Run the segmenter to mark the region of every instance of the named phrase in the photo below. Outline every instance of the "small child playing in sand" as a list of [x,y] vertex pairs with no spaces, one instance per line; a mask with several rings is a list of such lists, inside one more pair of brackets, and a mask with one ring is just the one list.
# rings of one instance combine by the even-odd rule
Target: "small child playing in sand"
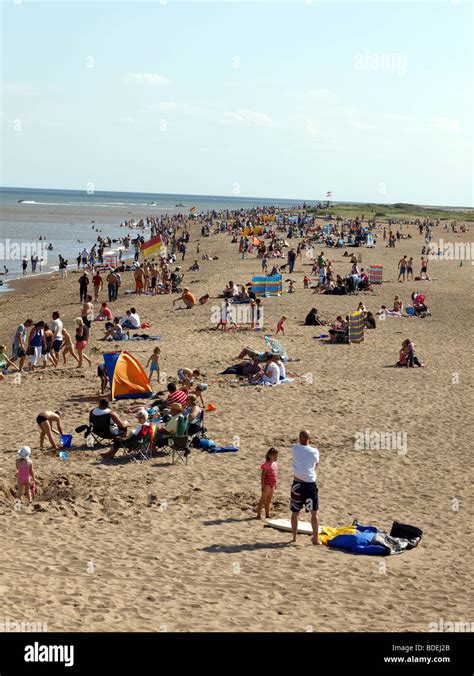
[[294,293],[295,291],[295,282],[293,281],[289,281],[288,293]]
[[261,513],[263,508],[265,508],[265,518],[269,518],[272,498],[276,487],[277,487],[278,471],[277,458],[278,460],[278,451],[273,447],[266,453],[265,463],[261,465],[261,497],[257,509],[257,519],[261,520]]
[[278,320],[276,334],[277,336],[280,332],[284,335],[285,335],[284,326],[285,322],[287,319],[287,317],[283,315],[279,321]]
[[149,379],[150,385],[152,379],[153,373],[156,372],[157,376],[157,382],[160,382],[160,367],[159,362],[161,351],[160,347],[155,347],[152,354],[149,358],[146,367],[150,366],[149,375]]
[[101,393],[101,395],[105,395],[106,393],[107,388],[108,384],[108,377],[105,364],[104,362],[97,367],[97,375],[100,381]]
[[19,372],[19,369],[8,357],[6,353],[6,345],[0,345],[0,380],[4,379],[3,371],[7,372],[9,366]]
[[306,289],[308,289],[310,284],[312,280],[307,276],[305,276],[303,280],[305,290]]
[[32,488],[34,492],[36,488],[36,480],[33,467],[33,464],[30,458],[31,450],[27,445],[18,450],[16,462],[18,489],[18,499],[21,503],[21,499],[24,492],[27,497],[28,503],[32,503]]

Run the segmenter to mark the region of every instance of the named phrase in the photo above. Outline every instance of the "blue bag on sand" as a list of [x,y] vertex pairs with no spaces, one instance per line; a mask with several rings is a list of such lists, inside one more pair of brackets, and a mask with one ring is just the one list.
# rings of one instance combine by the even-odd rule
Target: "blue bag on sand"
[[204,450],[210,450],[214,449],[216,445],[213,441],[206,438],[201,438],[199,441],[199,447]]
[[239,450],[238,447],[233,446],[221,447],[217,447],[216,445],[216,447],[209,449],[209,452],[219,453],[232,452],[236,452]]

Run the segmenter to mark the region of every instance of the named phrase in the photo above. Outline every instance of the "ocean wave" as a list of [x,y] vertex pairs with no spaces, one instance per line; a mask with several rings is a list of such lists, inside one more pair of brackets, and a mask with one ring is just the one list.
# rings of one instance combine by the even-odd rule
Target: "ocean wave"
[[92,207],[123,207],[134,206],[137,204],[125,203],[121,202],[103,203],[74,202],[62,202],[58,203],[46,202],[40,202],[29,200],[18,201],[19,204],[37,205],[56,206],[69,206]]

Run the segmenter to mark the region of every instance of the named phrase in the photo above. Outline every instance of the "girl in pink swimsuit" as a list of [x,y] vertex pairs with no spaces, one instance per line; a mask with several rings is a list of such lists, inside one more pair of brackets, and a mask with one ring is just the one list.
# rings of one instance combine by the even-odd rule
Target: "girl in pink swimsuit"
[[[18,451],[18,456],[16,460],[18,491],[18,499],[20,502],[24,492],[31,504],[32,499],[32,486],[31,481],[36,482],[33,468],[33,464],[30,458],[31,450],[27,445]],[[33,490],[35,487],[35,483],[33,483]]]
[[257,509],[257,519],[261,519],[261,513],[264,508],[265,510],[265,517],[270,518],[270,511],[271,503],[278,479],[278,467],[277,463],[278,455],[278,451],[273,447],[269,449],[266,455],[265,463],[261,465],[261,497]]

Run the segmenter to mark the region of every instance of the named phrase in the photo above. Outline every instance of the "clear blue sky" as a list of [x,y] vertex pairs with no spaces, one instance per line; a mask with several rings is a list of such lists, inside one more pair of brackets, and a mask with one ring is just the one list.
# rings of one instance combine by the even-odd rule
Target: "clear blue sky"
[[1,185],[10,186],[83,189],[92,181],[96,189],[180,193],[321,199],[330,189],[335,200],[420,203],[473,206],[473,113],[472,4],[463,1],[423,2],[320,2],[179,2],[32,2],[12,0],[2,8],[2,140]]

